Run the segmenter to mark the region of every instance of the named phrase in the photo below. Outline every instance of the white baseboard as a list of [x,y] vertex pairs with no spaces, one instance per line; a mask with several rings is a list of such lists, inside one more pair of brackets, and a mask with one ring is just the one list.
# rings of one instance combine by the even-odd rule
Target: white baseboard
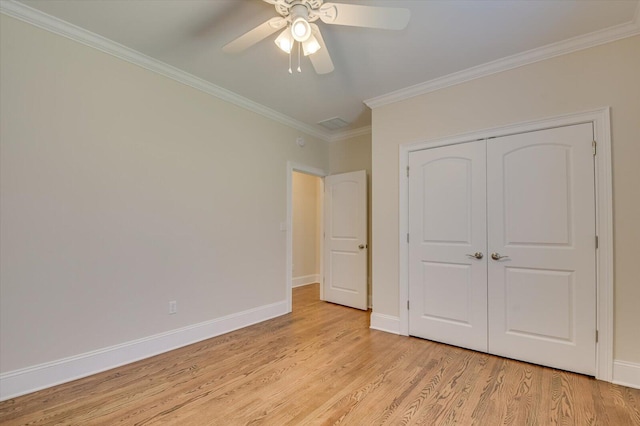
[[614,360],[613,371],[613,383],[633,388],[640,389],[640,364],[636,363],[618,360]]
[[400,334],[400,321],[399,317],[384,314],[372,313],[370,319],[370,328],[390,333],[396,334]]
[[309,275],[297,277],[292,278],[292,286],[293,288],[307,285],[320,282],[320,275],[318,274],[312,274],[314,275]]
[[267,305],[148,337],[50,362],[5,373],[0,375],[0,401],[8,399],[67,382],[91,375],[153,356],[217,336],[288,313],[286,300]]

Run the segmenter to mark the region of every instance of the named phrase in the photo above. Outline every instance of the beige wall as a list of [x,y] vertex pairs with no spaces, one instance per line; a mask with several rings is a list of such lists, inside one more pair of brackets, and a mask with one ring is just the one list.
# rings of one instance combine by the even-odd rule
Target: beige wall
[[293,227],[292,231],[293,247],[292,259],[293,263],[292,276],[294,280],[298,277],[304,277],[312,275],[317,275],[321,272],[319,262],[320,256],[319,233],[321,216],[319,216],[320,200],[320,178],[318,177],[298,172],[293,172],[292,186],[293,198]]
[[[5,372],[114,345],[280,301],[286,299],[286,234],[278,228],[286,219],[287,160],[328,170],[328,144],[307,135],[304,150],[294,144],[299,132],[144,69],[1,14],[0,195],[0,372]],[[178,301],[178,314],[168,315],[169,300]]]
[[368,217],[368,239],[369,243],[368,258],[368,277],[369,295],[372,295],[371,281],[372,273],[372,257],[371,208],[372,196],[371,173],[371,134],[367,134],[332,142],[331,141],[329,151],[330,174],[336,174],[362,170],[366,170],[367,178],[368,206],[367,205]]
[[637,36],[514,69],[378,108],[373,111],[373,300],[374,312],[394,316],[399,314],[398,283],[398,147],[401,143],[421,141],[515,123],[610,106],[612,117],[615,277],[615,359],[640,363],[640,341],[638,334],[640,323],[640,282],[636,258],[640,240],[640,192],[637,187],[640,182],[640,61],[640,37]]

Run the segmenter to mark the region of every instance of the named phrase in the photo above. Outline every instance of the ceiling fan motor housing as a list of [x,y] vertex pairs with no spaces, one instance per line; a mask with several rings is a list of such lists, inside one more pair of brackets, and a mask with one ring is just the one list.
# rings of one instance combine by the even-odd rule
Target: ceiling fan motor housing
[[293,15],[295,7],[299,5],[304,6],[307,10],[307,21],[312,22],[318,19],[318,16],[313,12],[318,10],[323,4],[323,0],[276,0],[275,7],[277,12],[284,17],[288,17],[289,15]]

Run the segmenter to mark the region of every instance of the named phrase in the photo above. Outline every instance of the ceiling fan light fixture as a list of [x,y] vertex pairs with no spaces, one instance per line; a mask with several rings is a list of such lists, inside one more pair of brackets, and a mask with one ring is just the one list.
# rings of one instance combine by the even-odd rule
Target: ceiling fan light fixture
[[223,46],[223,50],[228,53],[238,53],[282,30],[276,39],[275,44],[289,56],[289,72],[292,73],[292,53],[297,41],[298,71],[301,72],[300,59],[304,50],[304,56],[309,56],[311,63],[317,74],[326,74],[335,70],[334,65],[320,30],[315,21],[321,20],[325,24],[393,30],[401,30],[407,27],[411,13],[409,9],[393,7],[383,7],[360,4],[347,3],[343,2],[335,3],[323,0],[261,0],[274,6],[279,16],[270,19]]
[[317,52],[321,47],[321,46],[315,36],[311,35],[306,41],[302,43],[303,50],[304,54],[304,56],[308,56]]
[[294,40],[290,31],[287,27],[275,40],[275,44],[282,50],[287,54],[291,53],[292,47],[293,49]]

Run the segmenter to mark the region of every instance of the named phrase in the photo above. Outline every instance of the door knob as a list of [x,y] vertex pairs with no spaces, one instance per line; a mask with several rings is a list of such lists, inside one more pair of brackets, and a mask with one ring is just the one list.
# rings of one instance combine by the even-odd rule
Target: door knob
[[478,259],[482,259],[483,257],[483,253],[481,252],[476,252],[473,254],[466,254],[466,256],[471,257]]
[[509,256],[504,255],[504,256],[499,254],[495,252],[491,254],[491,257],[492,259],[497,261],[505,258],[509,258]]
[[367,247],[367,245],[363,244],[361,244],[357,247],[361,250]]

